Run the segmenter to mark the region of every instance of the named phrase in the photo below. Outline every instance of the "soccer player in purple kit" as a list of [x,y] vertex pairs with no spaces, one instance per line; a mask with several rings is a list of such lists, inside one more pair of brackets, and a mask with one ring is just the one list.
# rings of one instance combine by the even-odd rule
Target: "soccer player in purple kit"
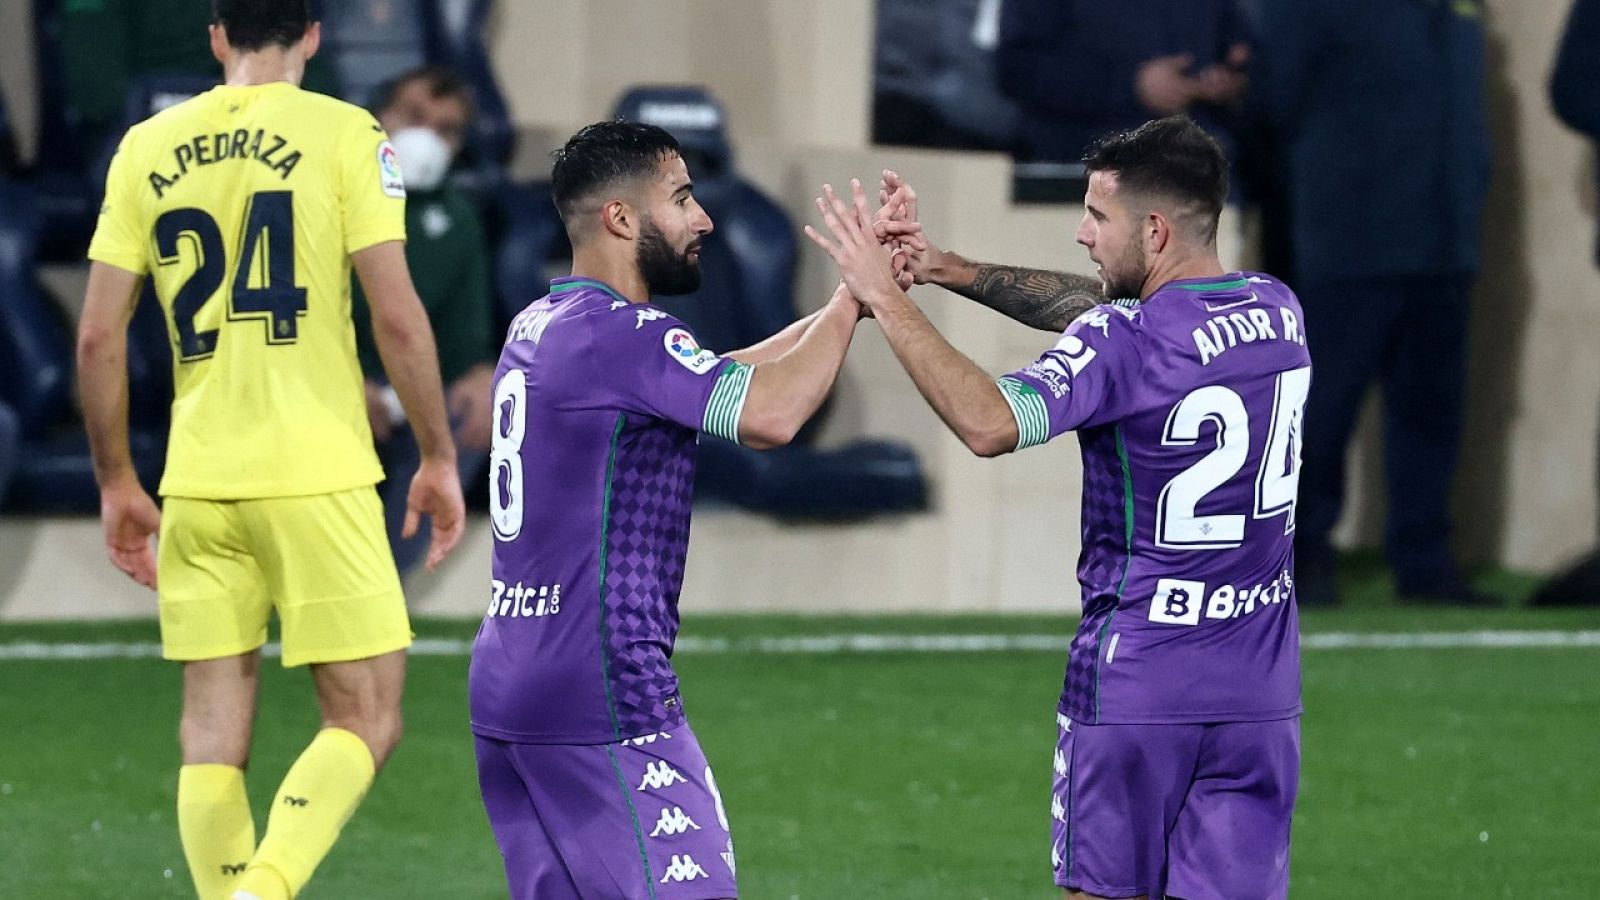
[[1264,274],[1223,271],[1214,242],[1227,185],[1226,161],[1217,143],[1189,120],[1174,116],[1099,140],[1085,158],[1090,178],[1077,241],[1087,247],[1112,301],[1084,311],[1036,362],[995,380],[946,342],[898,286],[879,239],[920,239],[916,222],[885,227],[904,198],[874,220],[858,187],[853,210],[830,193],[818,203],[831,238],[808,226],[807,233],[835,259],[851,292],[871,309],[900,361],[939,416],[977,455],[997,457],[1076,430],[1083,460],[1082,547],[1078,571],[1084,616],[1072,645],[1059,708],[1053,797],[1052,862],[1057,882],[1072,898],[1183,898],[1187,900],[1257,900],[1287,895],[1291,815],[1298,781],[1300,688],[1292,545],[1303,410],[1312,374],[1299,305],[1291,290]]
[[863,308],[842,285],[823,309],[753,347],[720,357],[699,347],[689,329],[649,298],[691,292],[699,286],[698,250],[713,224],[693,196],[691,179],[674,139],[661,128],[605,121],[581,130],[553,155],[552,193],[573,245],[573,273],[513,319],[495,376],[491,516],[495,538],[491,603],[472,650],[470,708],[484,801],[504,861],[512,897],[545,900],[705,900],[736,897],[734,849],[717,783],[686,720],[670,658],[678,626],[677,603],[684,573],[697,436],[703,431],[761,449],[784,445],[818,408],[835,379]]

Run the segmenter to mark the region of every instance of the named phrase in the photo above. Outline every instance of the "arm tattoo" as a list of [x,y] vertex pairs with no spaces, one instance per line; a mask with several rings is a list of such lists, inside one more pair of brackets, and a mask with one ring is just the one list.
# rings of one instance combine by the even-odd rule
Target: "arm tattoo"
[[980,263],[971,286],[959,292],[1018,322],[1040,330],[1062,332],[1072,320],[1104,301],[1101,283],[1097,278],[1067,273]]

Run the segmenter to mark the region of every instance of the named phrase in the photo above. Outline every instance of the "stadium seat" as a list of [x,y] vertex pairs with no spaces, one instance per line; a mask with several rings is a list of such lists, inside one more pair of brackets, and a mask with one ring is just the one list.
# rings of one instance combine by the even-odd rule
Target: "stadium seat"
[[[71,393],[74,348],[70,324],[57,306],[39,288],[34,277],[39,225],[31,190],[0,181],[0,401],[10,407],[19,448],[9,484],[8,510],[90,512],[98,509],[98,496],[86,438],[72,411]],[[165,423],[170,394],[170,373],[159,355],[166,342],[165,325],[157,311],[142,303],[130,333],[130,441],[136,467],[147,486],[157,483],[164,458]]]
[[[782,329],[797,317],[793,294],[796,254],[795,228],[783,209],[738,175],[725,130],[723,109],[707,91],[698,87],[671,86],[631,88],[617,103],[614,116],[661,126],[677,137],[694,181],[696,196],[716,223],[701,252],[702,288],[692,294],[668,299],[663,304],[692,327],[703,345],[719,352],[751,345]],[[697,495],[783,516],[802,518],[853,518],[874,513],[923,509],[926,504],[926,485],[920,464],[910,447],[891,442],[864,442],[828,451],[810,446],[826,413],[823,409],[789,447],[763,454],[711,436],[702,436],[697,479]],[[496,271],[503,316],[508,319],[546,291],[552,260],[570,259],[570,248],[545,184],[506,190],[500,198],[504,237],[497,248]]]

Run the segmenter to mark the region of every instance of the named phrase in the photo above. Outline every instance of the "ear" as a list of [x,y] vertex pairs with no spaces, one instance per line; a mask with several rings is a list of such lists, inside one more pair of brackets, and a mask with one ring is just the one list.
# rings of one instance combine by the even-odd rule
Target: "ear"
[[1147,254],[1152,256],[1161,252],[1173,241],[1173,235],[1171,223],[1165,215],[1158,211],[1152,211],[1145,216],[1141,237],[1144,242]]
[[304,58],[308,60],[314,56],[320,47],[321,30],[319,21],[313,21],[308,27],[300,42],[304,52]]
[[210,49],[215,59],[226,67],[231,51],[224,26],[217,23],[213,23],[208,26]]
[[599,211],[600,219],[606,231],[616,237],[631,241],[636,238],[639,224],[639,215],[628,203],[619,199],[613,199],[603,204]]

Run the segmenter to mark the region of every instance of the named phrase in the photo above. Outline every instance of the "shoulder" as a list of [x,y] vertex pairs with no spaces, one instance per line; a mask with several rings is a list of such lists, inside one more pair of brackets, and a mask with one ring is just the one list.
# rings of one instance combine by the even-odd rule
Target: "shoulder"
[[1069,343],[1069,338],[1092,345],[1137,342],[1147,326],[1148,311],[1138,300],[1119,300],[1098,305],[1081,314],[1069,324],[1063,333],[1061,342],[1058,346]]

